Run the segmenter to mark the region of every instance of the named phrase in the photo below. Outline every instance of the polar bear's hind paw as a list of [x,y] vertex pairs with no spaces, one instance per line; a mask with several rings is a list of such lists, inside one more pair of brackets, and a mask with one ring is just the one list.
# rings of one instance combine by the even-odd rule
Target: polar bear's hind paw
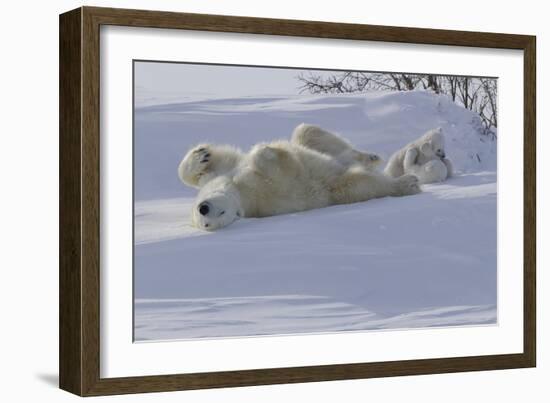
[[375,154],[376,153],[360,152],[356,152],[355,160],[363,165],[367,168],[374,168],[378,166],[382,161],[382,160],[379,155]]
[[397,189],[397,196],[413,195],[422,192],[420,187],[418,178],[414,175],[407,174],[400,177],[396,179]]

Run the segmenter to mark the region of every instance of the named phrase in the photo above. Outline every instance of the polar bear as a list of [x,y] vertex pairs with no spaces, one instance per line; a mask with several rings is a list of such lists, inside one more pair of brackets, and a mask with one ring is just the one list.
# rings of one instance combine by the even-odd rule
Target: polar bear
[[444,145],[444,139],[441,127],[427,132],[418,139],[394,153],[390,158],[384,170],[387,175],[394,177],[398,177],[407,174],[412,174],[418,177],[420,183],[429,183],[440,182],[452,176],[453,172],[451,161],[446,156]]
[[294,132],[291,141],[282,140],[255,145],[247,154],[232,146],[222,145],[202,144],[193,148],[185,155],[178,168],[178,176],[186,184],[200,189],[191,212],[192,224],[198,228],[211,231],[227,226],[240,217],[264,217],[325,207],[331,205],[353,203],[381,197],[413,195],[420,192],[418,180],[414,175],[404,175],[398,178],[389,177],[373,169],[381,161],[377,155],[354,150],[344,139],[312,125],[299,125]]

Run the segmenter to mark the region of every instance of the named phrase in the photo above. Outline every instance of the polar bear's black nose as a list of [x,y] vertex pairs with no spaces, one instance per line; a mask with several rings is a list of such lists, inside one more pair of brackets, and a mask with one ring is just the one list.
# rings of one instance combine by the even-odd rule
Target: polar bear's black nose
[[200,204],[198,209],[200,214],[204,216],[208,214],[210,210],[210,208],[207,203],[203,203],[201,204]]

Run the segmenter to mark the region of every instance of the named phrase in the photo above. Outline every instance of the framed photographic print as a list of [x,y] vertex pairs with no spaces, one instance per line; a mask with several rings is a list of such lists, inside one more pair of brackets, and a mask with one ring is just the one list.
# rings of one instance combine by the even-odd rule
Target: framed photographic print
[[84,396],[530,367],[535,366],[535,222],[535,36],[517,35],[83,7],[60,15],[60,388]]

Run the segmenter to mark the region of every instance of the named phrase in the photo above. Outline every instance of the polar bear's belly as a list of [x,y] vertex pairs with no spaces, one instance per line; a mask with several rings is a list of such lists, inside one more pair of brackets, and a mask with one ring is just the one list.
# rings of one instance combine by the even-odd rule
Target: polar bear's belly
[[[264,217],[290,213],[325,207],[330,204],[329,192],[323,184],[316,181],[309,181],[302,178],[279,178],[276,180],[262,180],[255,178],[256,179],[240,187],[241,199],[246,202],[243,203],[245,217]],[[252,179],[249,175],[248,180]]]

